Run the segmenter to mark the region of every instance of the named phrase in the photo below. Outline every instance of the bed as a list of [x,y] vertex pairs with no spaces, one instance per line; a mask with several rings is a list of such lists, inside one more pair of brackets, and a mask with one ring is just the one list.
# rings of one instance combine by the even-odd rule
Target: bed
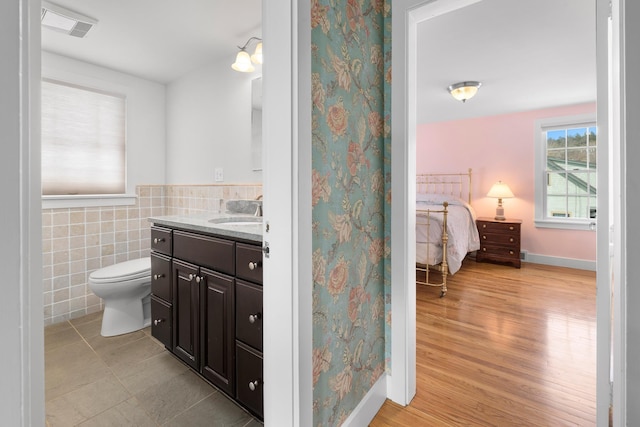
[[[453,275],[459,270],[466,255],[480,248],[479,237],[475,222],[476,216],[470,204],[471,196],[471,180],[472,172],[470,168],[467,173],[431,174],[421,174],[416,176],[416,270],[424,274],[417,277],[417,284],[441,287],[441,297],[445,296],[447,291],[446,283],[448,274]],[[441,277],[440,281],[433,281],[433,271],[437,271],[436,278]]]

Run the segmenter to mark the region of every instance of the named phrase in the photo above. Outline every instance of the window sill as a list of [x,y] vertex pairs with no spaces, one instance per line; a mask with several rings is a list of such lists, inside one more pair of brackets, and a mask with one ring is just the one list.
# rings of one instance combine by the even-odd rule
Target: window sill
[[536,228],[545,228],[562,229],[573,230],[592,231],[596,231],[597,225],[596,220],[547,220],[549,219],[544,220],[536,219],[535,224]]
[[137,195],[125,194],[119,194],[115,195],[88,195],[66,196],[42,196],[42,209],[69,208],[81,208],[92,207],[115,206],[130,206],[135,205],[137,199]]

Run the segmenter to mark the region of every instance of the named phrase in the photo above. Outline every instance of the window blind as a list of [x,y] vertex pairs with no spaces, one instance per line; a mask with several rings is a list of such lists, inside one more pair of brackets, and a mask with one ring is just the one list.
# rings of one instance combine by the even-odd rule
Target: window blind
[[125,148],[126,114],[126,100],[124,96],[111,94],[51,80],[42,80],[42,195],[124,194],[126,190],[126,152]]

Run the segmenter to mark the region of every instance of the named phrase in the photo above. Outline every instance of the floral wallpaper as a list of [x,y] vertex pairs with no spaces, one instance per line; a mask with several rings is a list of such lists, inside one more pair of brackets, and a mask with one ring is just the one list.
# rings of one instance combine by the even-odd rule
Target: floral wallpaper
[[390,316],[387,312],[390,292],[388,282],[389,253],[390,185],[389,143],[391,58],[389,49],[385,47],[385,37],[390,37],[390,2],[382,0],[312,0],[312,107],[313,257],[313,372],[314,426],[340,426],[385,371]]

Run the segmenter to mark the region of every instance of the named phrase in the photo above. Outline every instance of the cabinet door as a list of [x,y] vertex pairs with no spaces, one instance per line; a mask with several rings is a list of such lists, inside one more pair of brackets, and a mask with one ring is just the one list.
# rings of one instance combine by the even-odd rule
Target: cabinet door
[[262,353],[259,352],[241,342],[237,341],[236,349],[237,353],[237,391],[236,396],[237,400],[259,417],[263,419],[263,362]]
[[230,395],[234,395],[235,349],[235,301],[234,278],[202,268],[200,272],[205,282],[202,309],[202,375],[214,384]]
[[171,276],[172,276],[171,265],[171,258],[154,252],[150,253],[151,265],[151,293],[155,296],[169,303],[172,301]]
[[173,349],[174,353],[189,365],[197,370],[199,366],[199,283],[201,280],[197,266],[174,259],[173,264],[173,307],[174,313],[173,317],[174,323],[173,327],[174,337],[173,341],[174,345]]
[[152,295],[150,301],[152,317],[151,330],[152,336],[161,342],[165,347],[171,351],[172,347],[172,325],[171,327],[172,319],[172,314],[171,305],[160,299]]
[[236,282],[236,295],[238,303],[236,306],[236,338],[253,347],[262,352],[263,346],[262,319],[262,304],[263,300],[262,287],[251,283],[242,281],[238,279]]

